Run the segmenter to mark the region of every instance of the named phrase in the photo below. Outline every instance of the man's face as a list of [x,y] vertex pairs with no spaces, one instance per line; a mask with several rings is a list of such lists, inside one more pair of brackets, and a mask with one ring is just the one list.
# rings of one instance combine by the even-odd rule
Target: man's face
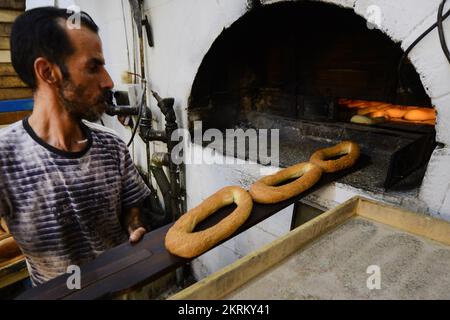
[[65,60],[65,65],[69,74],[69,79],[63,79],[58,88],[58,96],[60,101],[72,117],[76,119],[85,119],[89,121],[98,121],[106,109],[106,94],[108,90],[112,89],[114,85],[108,73],[104,67],[105,63],[102,51],[102,47],[100,38],[96,33],[83,26],[79,29],[75,29],[71,30],[66,28],[69,38],[75,50],[73,54]]

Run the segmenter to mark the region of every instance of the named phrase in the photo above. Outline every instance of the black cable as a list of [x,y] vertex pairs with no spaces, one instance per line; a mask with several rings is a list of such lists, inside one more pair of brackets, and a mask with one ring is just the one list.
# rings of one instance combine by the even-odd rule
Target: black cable
[[447,0],[443,0],[439,8],[438,13],[438,31],[442,49],[449,63],[450,63],[450,52],[447,45],[444,32],[443,21],[443,12],[445,4]]
[[[438,26],[438,22],[436,22],[431,26],[424,32],[406,49],[399,62],[398,69],[398,77],[399,87],[403,89],[403,76],[402,71],[404,63],[407,57],[413,48],[435,28]],[[438,18],[438,21],[440,20],[442,21],[446,19],[446,18],[450,16],[450,9],[446,14],[442,16],[442,12],[438,15],[442,18]],[[446,0],[443,0],[443,2],[441,5],[443,10],[443,8]],[[440,45],[443,45],[442,41]],[[449,49],[445,46],[447,50]]]
[[127,145],[128,148],[132,143],[139,127],[141,120],[143,112],[144,104],[145,99],[144,99],[146,92],[146,85],[144,81],[144,89],[142,94],[141,101],[139,108],[139,114],[137,122],[134,129],[130,140],[128,144]]

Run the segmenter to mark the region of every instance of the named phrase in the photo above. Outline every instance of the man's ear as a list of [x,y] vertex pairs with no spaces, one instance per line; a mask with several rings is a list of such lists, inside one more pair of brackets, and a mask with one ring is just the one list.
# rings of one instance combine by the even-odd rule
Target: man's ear
[[57,83],[59,79],[59,68],[54,64],[50,62],[46,59],[42,57],[40,57],[35,60],[34,64],[34,68],[37,79],[38,77],[37,81],[41,81],[51,85]]

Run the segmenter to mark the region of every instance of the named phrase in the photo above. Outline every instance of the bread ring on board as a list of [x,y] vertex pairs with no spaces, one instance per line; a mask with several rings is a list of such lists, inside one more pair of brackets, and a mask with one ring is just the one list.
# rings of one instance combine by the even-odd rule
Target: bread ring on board
[[[320,178],[322,174],[322,170],[317,166],[308,162],[304,162],[284,169],[272,175],[266,176],[255,182],[250,188],[250,193],[254,201],[259,203],[268,204],[280,202],[286,200],[299,194],[313,186]],[[276,186],[287,180],[294,179],[297,178],[296,180],[287,184],[280,186]]]
[[[324,172],[330,173],[345,169],[354,165],[358,159],[360,155],[360,150],[359,145],[351,141],[344,141],[332,147],[316,150],[311,157],[309,161],[315,164],[322,168]],[[343,156],[338,159],[334,160],[326,160],[326,159],[341,156]]]
[[[201,204],[182,215],[168,231],[165,238],[165,245],[168,251],[175,255],[186,258],[191,258],[200,255],[218,243],[231,235],[246,221],[250,214],[253,206],[252,198],[247,191],[237,186],[231,186],[223,188],[203,201]],[[234,211],[215,225],[205,230],[196,232],[192,232],[196,225],[221,208],[234,203],[238,206]]]

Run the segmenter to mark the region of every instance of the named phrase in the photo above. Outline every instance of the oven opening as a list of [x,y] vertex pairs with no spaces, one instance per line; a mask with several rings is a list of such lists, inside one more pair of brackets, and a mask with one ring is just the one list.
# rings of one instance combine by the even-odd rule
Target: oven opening
[[[265,6],[249,12],[222,33],[213,44],[200,66],[192,88],[189,105],[189,121],[191,130],[195,121],[202,121],[202,130],[216,128],[224,132],[228,129],[279,129],[279,149],[280,167],[286,167],[307,160],[315,150],[335,144],[343,140],[352,140],[358,143],[370,163],[362,169],[339,180],[344,184],[374,192],[390,190],[412,190],[420,187],[432,152],[436,146],[435,133],[436,113],[413,65],[407,60],[399,74],[398,65],[403,52],[399,44],[391,40],[388,35],[374,28],[352,10],[329,4],[314,2],[285,2]],[[248,159],[248,152],[231,156]]]

